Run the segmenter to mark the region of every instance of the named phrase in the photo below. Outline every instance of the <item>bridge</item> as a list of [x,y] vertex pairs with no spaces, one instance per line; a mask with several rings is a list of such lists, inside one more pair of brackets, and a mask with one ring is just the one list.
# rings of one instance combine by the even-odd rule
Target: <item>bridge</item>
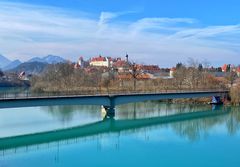
[[115,120],[112,118],[108,118],[101,121],[85,125],[64,129],[50,131],[24,135],[10,137],[0,138],[0,151],[12,149],[22,147],[26,147],[35,145],[39,145],[41,144],[73,139],[78,138],[83,138],[106,133],[114,133],[134,129],[158,125],[178,122],[182,122],[192,120],[215,117],[227,114],[231,111],[223,109],[219,110],[209,111],[202,111],[178,114],[166,116],[161,116],[152,118],[148,118],[128,120]]
[[182,92],[160,93],[142,93],[124,94],[102,95],[78,95],[56,96],[50,96],[28,97],[29,96],[24,97],[6,98],[0,99],[0,108],[13,108],[26,107],[45,106],[68,105],[95,105],[104,106],[107,112],[107,116],[114,117],[115,113],[115,106],[118,105],[130,103],[141,102],[151,100],[164,100],[168,99],[191,98],[196,98],[216,96],[224,96],[229,93],[225,89],[220,91],[202,91]]

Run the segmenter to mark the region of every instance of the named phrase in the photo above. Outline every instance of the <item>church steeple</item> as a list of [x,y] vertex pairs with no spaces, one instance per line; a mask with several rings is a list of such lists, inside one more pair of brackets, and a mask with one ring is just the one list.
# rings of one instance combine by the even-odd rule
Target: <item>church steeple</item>
[[128,57],[129,57],[127,53],[126,54],[126,60],[128,63]]

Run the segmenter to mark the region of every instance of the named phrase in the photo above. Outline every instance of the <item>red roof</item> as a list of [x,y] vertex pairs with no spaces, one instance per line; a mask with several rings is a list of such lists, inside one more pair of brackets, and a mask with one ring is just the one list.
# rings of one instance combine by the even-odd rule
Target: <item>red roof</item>
[[80,66],[77,62],[74,66],[75,70],[76,69],[80,68]]
[[110,57],[108,57],[109,62],[110,61],[112,61],[114,60]]
[[238,71],[240,74],[240,67],[238,67],[237,69],[237,73]]
[[21,77],[25,76],[26,72],[25,74],[25,71],[22,71],[19,75],[19,77]]
[[226,72],[227,70],[227,64],[225,64],[222,66],[222,70]]
[[159,66],[155,65],[136,65],[137,69],[140,70],[148,71],[155,72],[159,72],[160,70]]
[[[124,79],[126,80],[127,79],[132,79],[133,78],[131,74],[119,74],[118,76],[118,80],[119,79],[125,80]],[[151,77],[147,74],[141,74],[137,76],[137,79],[141,79],[139,80],[144,79],[150,79]]]
[[119,60],[113,64],[113,66],[118,67],[122,67],[126,65],[126,61],[122,60]]
[[144,70],[156,71],[160,70],[159,66],[155,65],[143,65],[142,68]]
[[91,59],[92,62],[103,61],[107,61],[105,57],[99,56],[97,57],[95,57]]

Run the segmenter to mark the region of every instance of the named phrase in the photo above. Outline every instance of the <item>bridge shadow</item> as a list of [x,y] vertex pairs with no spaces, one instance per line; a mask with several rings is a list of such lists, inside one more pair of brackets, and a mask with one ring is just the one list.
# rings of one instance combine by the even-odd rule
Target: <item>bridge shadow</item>
[[10,137],[0,138],[0,150],[6,150],[14,148],[22,147],[41,144],[48,143],[65,140],[77,138],[83,138],[105,133],[118,132],[152,126],[172,123],[204,118],[213,117],[229,113],[229,110],[219,109],[211,111],[204,111],[185,113],[177,114],[173,115],[156,117],[152,118],[148,118],[124,120],[116,120],[112,118],[108,118],[106,117],[101,121],[81,126],[65,129],[43,132],[33,134]]

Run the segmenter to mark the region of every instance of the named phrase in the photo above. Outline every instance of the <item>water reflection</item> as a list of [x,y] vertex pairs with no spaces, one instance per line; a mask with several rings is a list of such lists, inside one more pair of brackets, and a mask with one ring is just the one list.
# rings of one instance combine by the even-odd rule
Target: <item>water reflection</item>
[[[170,128],[175,134],[190,141],[197,141],[210,135],[213,129],[217,127],[226,127],[228,134],[235,135],[239,131],[240,125],[240,120],[239,107],[225,107],[223,106],[212,109],[210,105],[191,105],[173,104],[149,101],[144,103],[137,103],[118,106],[116,110],[117,114],[115,119],[105,119],[102,121],[95,117],[101,117],[101,107],[97,106],[65,106],[41,107],[41,111],[46,113],[51,117],[55,118],[58,122],[67,123],[73,121],[78,114],[81,119],[90,119],[89,121],[81,123],[80,119],[77,124],[73,124],[78,127],[64,130],[64,133],[59,133],[60,138],[56,137],[57,131],[50,129],[45,131],[50,131],[51,135],[46,137],[49,139],[44,142],[49,142],[57,140],[62,140],[72,138],[84,137],[98,135],[102,133],[108,134],[109,133],[119,133],[123,131],[130,133],[146,133],[149,131],[153,130]],[[0,147],[4,148],[3,142]],[[48,127],[48,123],[44,126]],[[38,137],[42,136],[42,132]],[[50,140],[51,136],[54,140]],[[28,139],[25,143],[28,144]],[[64,128],[70,127],[68,126]]]
[[[0,163],[10,166],[34,166],[38,164],[42,166],[107,166],[105,157],[109,157],[108,161],[117,166],[124,166],[137,163],[138,166],[159,166],[159,158],[164,166],[193,166],[203,166],[212,161],[219,166],[233,159],[238,160],[237,153],[240,148],[239,141],[240,116],[239,107],[215,107],[213,111],[212,106],[206,105],[188,105],[172,104],[156,102],[145,102],[118,106],[116,110],[116,115],[115,119],[108,119],[102,120],[99,106],[72,106],[40,107],[42,112],[62,123],[69,123],[75,120],[76,117],[81,118],[77,127],[64,130],[65,131],[52,131],[47,134],[41,134],[33,136],[24,136],[21,138],[13,138],[5,143],[6,141],[0,139]],[[80,123],[85,117],[95,118],[85,124]],[[206,163],[195,163],[200,157]],[[187,157],[195,162],[189,163],[183,159]],[[226,156],[225,152],[232,153],[231,156]],[[96,160],[92,162],[92,154]],[[195,152],[198,147],[199,155]],[[218,148],[217,152],[212,148]],[[97,116],[101,119],[96,121]],[[40,162],[41,158],[46,160]]]
[[240,109],[239,107],[231,107],[231,111],[233,112],[229,113],[229,114],[225,121],[226,123],[226,127],[227,125],[228,132],[230,135],[234,135],[237,134],[238,130],[239,132],[240,126],[240,113],[239,109]]
[[82,106],[70,106],[66,105],[64,106],[55,106],[41,107],[41,110],[50,114],[52,118],[53,117],[57,119],[62,123],[71,122],[76,114],[80,114],[81,115],[87,119],[88,118],[95,117],[96,115],[100,116],[100,107],[98,106],[80,105]]
[[148,118],[134,119],[126,119],[122,120],[106,119],[97,122],[79,126],[73,128],[56,130],[22,136],[16,137],[4,138],[0,139],[0,149],[5,149],[22,146],[29,145],[41,144],[47,142],[53,142],[57,141],[70,139],[75,138],[92,136],[100,134],[105,134],[126,131],[134,132],[138,131],[141,133],[141,128],[146,128],[146,130],[155,126],[162,125],[162,127],[160,126],[157,128],[164,128],[164,125],[169,126],[178,134],[189,137],[190,140],[196,140],[200,135],[202,131],[206,132],[209,128],[218,123],[221,122],[221,119],[214,119],[228,113],[229,112],[225,109],[217,111],[200,111],[172,114],[173,115],[160,116]]
[[[211,110],[211,106],[207,105],[195,105],[191,104],[187,105],[183,104],[174,104],[166,103],[155,101],[146,101],[148,102],[133,103],[122,105],[116,106],[116,114],[115,119],[132,119],[147,118],[163,116],[181,113],[192,112],[208,110]],[[48,113],[52,116],[58,118],[60,122],[61,121],[65,122],[66,121],[71,121],[76,113],[83,113],[89,117],[93,116],[102,112],[102,108],[99,106],[80,105],[82,106],[55,106],[41,107],[42,110]],[[221,108],[216,108],[216,110],[221,110]],[[104,117],[104,115],[102,115],[102,120]]]
[[181,113],[192,112],[208,110],[211,110],[210,106],[206,105],[191,105],[178,104],[164,103],[156,101],[150,101],[146,102],[138,103],[134,103],[118,106],[117,105],[116,112],[116,118],[119,119],[133,119],[146,118],[150,117],[163,116]]

